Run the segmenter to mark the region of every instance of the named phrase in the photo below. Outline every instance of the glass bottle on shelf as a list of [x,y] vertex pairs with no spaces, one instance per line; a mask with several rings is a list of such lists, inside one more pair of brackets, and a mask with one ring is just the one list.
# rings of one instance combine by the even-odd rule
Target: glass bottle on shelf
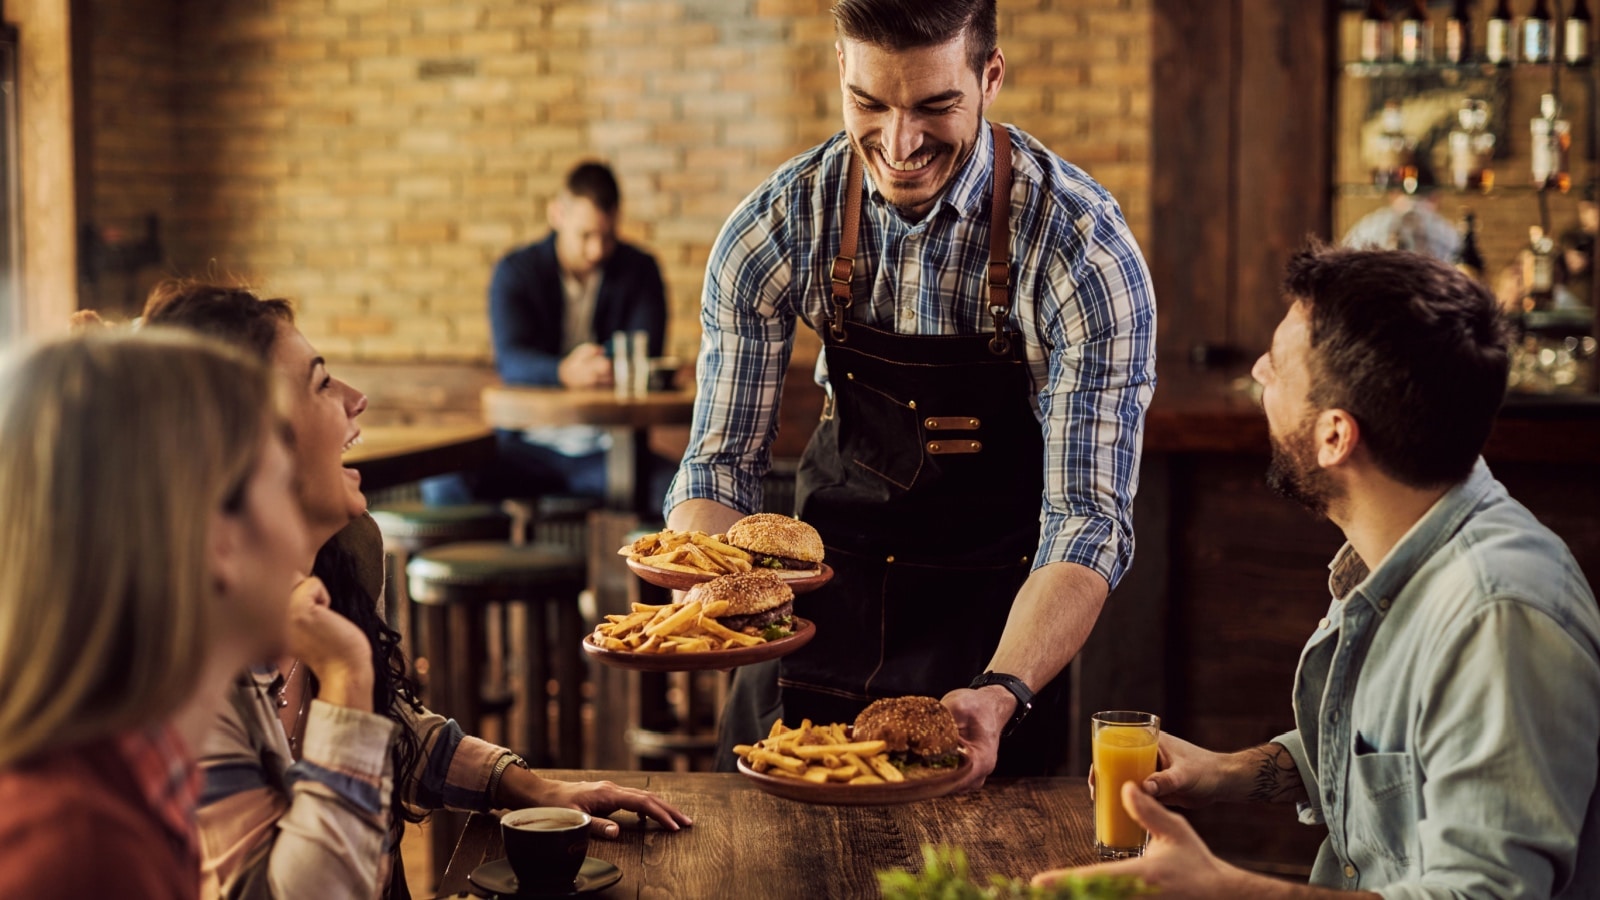
[[1478,245],[1476,225],[1476,215],[1470,210],[1465,210],[1463,229],[1463,238],[1455,261],[1456,267],[1477,281],[1482,281],[1486,267]]
[[1458,190],[1481,190],[1486,192],[1493,187],[1494,176],[1488,162],[1492,159],[1496,137],[1488,128],[1490,115],[1488,103],[1480,100],[1465,100],[1458,114],[1458,127],[1450,132],[1448,139],[1449,154],[1453,183]]
[[1563,28],[1563,57],[1569,65],[1577,66],[1586,65],[1590,58],[1590,45],[1591,17],[1586,0],[1573,0],[1572,8],[1567,13]]
[[1528,312],[1548,308],[1553,294],[1554,280],[1554,244],[1540,226],[1529,226],[1529,243],[1522,255],[1523,281],[1524,291],[1523,310]]
[[1401,61],[1407,64],[1425,64],[1432,61],[1433,28],[1427,12],[1426,0],[1412,0],[1411,5],[1403,15],[1400,23],[1399,54]]
[[1509,0],[1497,0],[1497,4],[1491,12],[1486,24],[1484,53],[1487,61],[1496,65],[1508,65],[1512,62],[1513,32],[1513,15]]
[[1394,39],[1393,26],[1385,0],[1368,0],[1361,24],[1360,50],[1362,61],[1369,63],[1380,63],[1392,61],[1394,53]]
[[1552,21],[1548,0],[1535,0],[1532,9],[1523,22],[1522,31],[1522,50],[1521,61],[1529,63],[1549,63],[1552,57]]
[[[1373,182],[1378,187],[1389,189],[1414,190],[1417,174],[1413,146],[1404,133],[1402,111],[1398,100],[1386,101],[1381,117],[1381,129],[1374,139],[1374,157]],[[1413,188],[1406,188],[1408,176]]]
[[1531,142],[1531,166],[1534,185],[1543,189],[1552,187],[1564,193],[1570,189],[1571,183],[1568,157],[1571,141],[1570,121],[1560,118],[1559,104],[1555,95],[1546,93],[1540,97],[1540,116],[1530,120]]
[[1444,58],[1448,63],[1458,64],[1472,59],[1472,41],[1471,37],[1472,21],[1468,0],[1454,0],[1451,11],[1445,22],[1444,41]]

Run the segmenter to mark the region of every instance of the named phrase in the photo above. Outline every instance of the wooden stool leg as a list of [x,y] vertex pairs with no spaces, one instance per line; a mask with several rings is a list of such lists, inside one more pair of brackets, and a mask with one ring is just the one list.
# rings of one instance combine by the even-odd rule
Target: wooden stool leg
[[586,666],[579,647],[583,637],[583,629],[576,604],[576,597],[556,597],[556,639],[554,654],[558,669],[555,675],[559,683],[558,708],[560,718],[558,766],[568,768],[582,767],[582,732],[581,713]]
[[443,711],[453,700],[449,693],[452,689],[450,676],[451,660],[449,637],[449,609],[439,606],[426,606],[422,609],[424,650],[426,663],[426,700],[429,707],[437,711]]
[[520,749],[535,768],[549,767],[552,762],[548,712],[549,646],[545,609],[541,604],[530,604],[526,610],[526,631],[522,645],[522,681],[525,707],[523,745]]
[[480,700],[482,677],[482,664],[486,649],[482,609],[472,604],[457,602],[449,607],[449,635],[450,657],[448,698],[451,708],[439,711],[457,720],[466,734],[476,735],[481,727]]

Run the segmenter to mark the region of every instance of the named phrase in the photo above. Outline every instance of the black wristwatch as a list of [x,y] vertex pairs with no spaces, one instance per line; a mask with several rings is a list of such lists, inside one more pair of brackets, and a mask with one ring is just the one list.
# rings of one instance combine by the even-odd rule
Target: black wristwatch
[[1014,695],[1017,703],[1016,708],[1001,736],[1008,736],[1015,731],[1018,726],[1031,710],[1034,694],[1022,679],[1013,675],[988,671],[976,677],[969,686],[970,690],[992,685],[999,685],[1004,687]]

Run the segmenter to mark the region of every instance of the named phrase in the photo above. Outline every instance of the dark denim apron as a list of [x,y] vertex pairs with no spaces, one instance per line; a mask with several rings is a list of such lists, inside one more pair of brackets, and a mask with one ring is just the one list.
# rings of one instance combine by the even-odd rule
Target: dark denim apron
[[[731,745],[762,738],[780,712],[787,722],[851,722],[863,707],[876,698],[909,694],[939,697],[983,672],[999,641],[1016,593],[1028,576],[1038,541],[1044,463],[1041,429],[1030,402],[1031,384],[1021,337],[1008,330],[1010,135],[994,125],[995,155],[989,284],[994,332],[947,336],[900,335],[850,321],[851,279],[862,197],[860,161],[852,157],[840,252],[834,270],[834,312],[822,334],[832,394],[799,465],[795,513],[820,531],[835,578],[823,588],[796,598],[795,614],[816,622],[816,637],[807,647],[779,661],[737,671],[724,715],[720,767],[731,768]],[[1001,745],[997,774],[1046,774],[1064,756],[1067,731],[1064,675],[1040,692],[1029,720]]]

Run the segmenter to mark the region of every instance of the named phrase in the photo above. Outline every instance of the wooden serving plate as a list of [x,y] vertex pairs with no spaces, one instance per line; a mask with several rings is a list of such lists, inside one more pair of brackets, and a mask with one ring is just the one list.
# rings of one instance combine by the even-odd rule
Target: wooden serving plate
[[650,672],[693,671],[711,669],[728,669],[781,657],[799,649],[811,641],[817,631],[813,623],[800,617],[793,617],[795,631],[792,635],[752,646],[699,652],[675,653],[634,652],[609,650],[592,643],[592,633],[582,640],[582,650],[596,661],[619,668]]
[[[663,588],[674,590],[687,590],[696,585],[721,576],[708,573],[692,573],[658,568],[627,559],[627,566],[644,581]],[[809,574],[797,572],[788,574],[774,570],[796,595],[806,593],[825,585],[833,576],[833,570],[825,563],[820,563],[817,571]]]
[[770,794],[799,802],[826,805],[861,806],[896,805],[935,798],[949,793],[969,773],[972,761],[962,754],[960,763],[953,768],[924,777],[910,778],[905,782],[895,783],[853,785],[839,782],[816,784],[798,779],[754,772],[741,757],[737,763],[738,772],[754,783],[756,787]]

